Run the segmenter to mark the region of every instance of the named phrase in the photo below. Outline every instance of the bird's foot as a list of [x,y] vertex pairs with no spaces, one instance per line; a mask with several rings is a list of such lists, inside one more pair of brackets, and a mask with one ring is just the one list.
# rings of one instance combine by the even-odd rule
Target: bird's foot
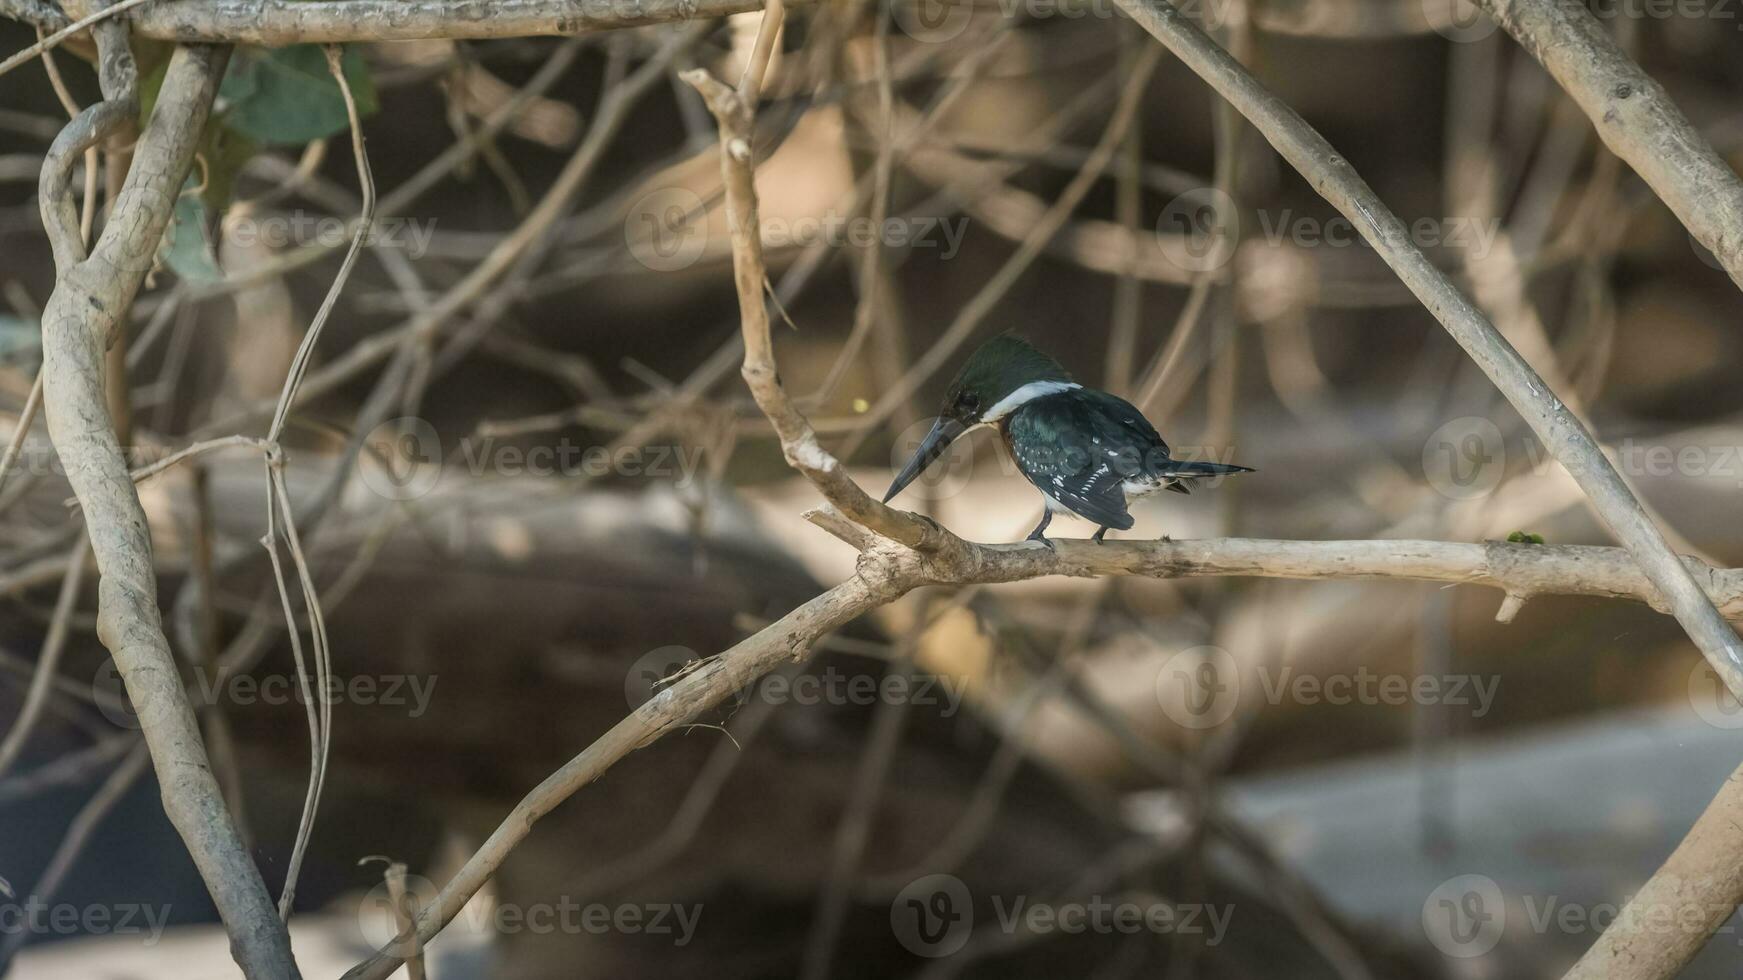
[[1103,526],[1092,536],[1092,540],[1099,545],[1104,543],[1104,536],[1108,530],[1108,526]]
[[1039,542],[1050,550],[1056,550],[1052,541],[1044,536],[1041,531],[1037,530],[1029,535],[1025,540],[1031,542]]

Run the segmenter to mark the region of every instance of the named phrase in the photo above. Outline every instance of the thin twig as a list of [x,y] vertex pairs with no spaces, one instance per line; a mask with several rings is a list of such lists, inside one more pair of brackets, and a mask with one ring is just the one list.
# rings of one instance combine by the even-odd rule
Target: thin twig
[[43,374],[39,370],[13,430],[12,437],[6,448],[4,455],[0,457],[0,488],[4,488],[6,480],[21,453],[41,403],[43,391]]
[[284,478],[285,458],[277,443],[319,337],[349,278],[375,216],[376,191],[356,103],[342,64],[342,51],[331,44],[324,49],[327,66],[338,87],[346,107],[362,201],[360,216],[353,226],[353,236],[336,275],[293,358],[266,438],[270,448],[266,460],[268,482],[267,531],[263,539],[272,567],[309,716],[311,743],[311,773],[278,907],[280,919],[288,921],[293,906],[300,869],[312,834],[326,775],[331,742],[331,698],[310,698],[308,673],[303,660],[300,637],[277,545],[283,538],[297,576],[309,625],[316,689],[327,692],[331,676],[330,647],[319,597],[300,544]]
[[24,703],[11,727],[0,742],[0,777],[10,770],[26,743],[45,704],[53,682],[56,678],[61,654],[65,647],[72,615],[83,583],[88,544],[81,538],[73,548],[48,629]]
[[135,469],[130,474],[134,483],[140,483],[187,460],[226,448],[247,447],[262,451],[267,450],[271,444],[265,440],[238,434],[194,443],[146,466]]

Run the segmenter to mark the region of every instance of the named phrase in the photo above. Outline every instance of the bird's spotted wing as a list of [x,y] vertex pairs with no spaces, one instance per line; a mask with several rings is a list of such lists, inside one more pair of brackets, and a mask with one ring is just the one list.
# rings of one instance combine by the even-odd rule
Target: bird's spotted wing
[[1098,524],[1122,530],[1131,528],[1134,522],[1128,513],[1122,484],[1130,474],[1129,458],[1141,458],[1141,452],[1121,430],[1107,427],[1095,405],[1073,397],[1077,391],[1031,400],[1007,416],[1009,444],[1021,472],[1038,489],[1075,514]]
[[1104,426],[1126,430],[1122,436],[1148,461],[1170,458],[1170,449],[1154,427],[1136,406],[1112,393],[1084,387],[1080,393],[1088,410],[1102,417]]

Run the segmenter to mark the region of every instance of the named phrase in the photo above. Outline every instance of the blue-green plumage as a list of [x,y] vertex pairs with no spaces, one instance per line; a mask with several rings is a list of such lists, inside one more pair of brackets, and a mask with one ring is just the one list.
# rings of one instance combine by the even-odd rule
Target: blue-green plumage
[[1021,473],[1047,498],[1047,509],[1030,539],[1045,541],[1043,533],[1054,511],[1064,511],[1101,525],[1094,538],[1099,542],[1108,528],[1129,529],[1134,522],[1127,509],[1127,499],[1165,488],[1186,494],[1188,480],[1250,471],[1249,467],[1174,459],[1165,441],[1136,407],[1112,394],[1077,385],[1053,359],[1017,338],[1006,336],[993,340],[973,354],[949,389],[941,416],[917,453],[892,484],[886,502],[901,490],[957,436],[978,424],[996,424]]

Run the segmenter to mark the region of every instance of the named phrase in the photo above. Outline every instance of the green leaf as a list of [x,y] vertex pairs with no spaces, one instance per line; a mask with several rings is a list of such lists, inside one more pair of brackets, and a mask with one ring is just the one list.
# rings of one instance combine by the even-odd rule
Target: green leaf
[[184,193],[177,201],[172,220],[165,234],[166,245],[165,260],[174,272],[184,280],[192,282],[217,282],[224,279],[224,274],[218,264],[212,244],[208,237],[208,210],[200,195]]
[[1511,543],[1519,543],[1539,545],[1546,543],[1544,537],[1540,534],[1527,532],[1522,530],[1517,530],[1508,535],[1506,540]]
[[214,242],[220,218],[231,202],[236,177],[256,150],[254,140],[232,132],[217,119],[209,120],[199,146],[196,165],[186,182],[165,232],[159,255],[179,277],[189,282],[216,282],[226,278],[215,255]]
[[[232,66],[219,90],[227,109],[223,122],[231,130],[264,144],[297,145],[333,135],[348,128],[348,117],[340,88],[329,72],[321,46],[309,44],[269,50],[246,50]],[[359,49],[348,46],[342,57],[343,70],[361,116],[372,114],[378,107],[375,89]]]

